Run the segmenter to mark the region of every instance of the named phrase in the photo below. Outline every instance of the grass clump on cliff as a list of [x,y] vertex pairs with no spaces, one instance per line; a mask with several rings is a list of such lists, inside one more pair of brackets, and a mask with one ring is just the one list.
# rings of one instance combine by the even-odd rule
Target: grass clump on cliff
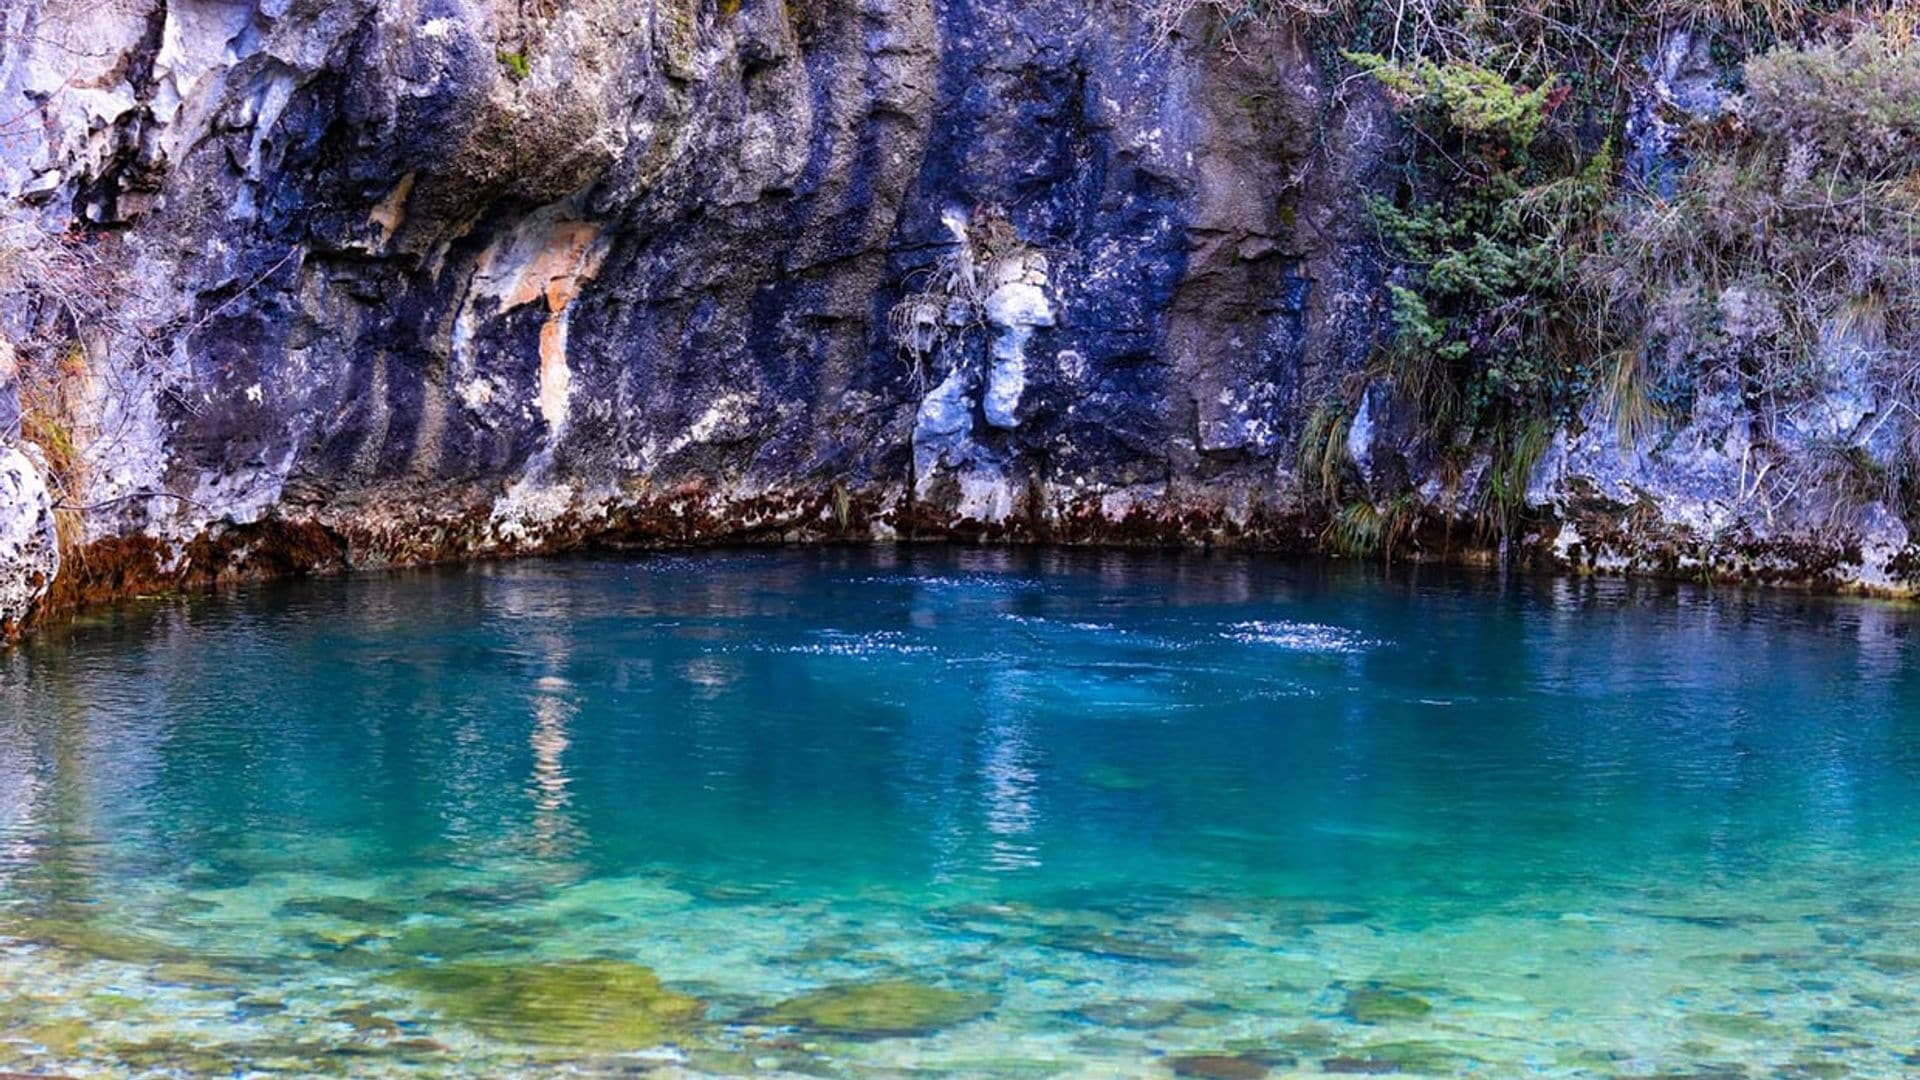
[[1694,160],[1670,192],[1635,187],[1615,209],[1588,268],[1611,301],[1646,327],[1658,377],[1682,400],[1711,375],[1728,374],[1751,395],[1784,403],[1820,386],[1836,344],[1846,343],[1872,379],[1903,401],[1912,397],[1915,353],[1920,350],[1920,41],[1870,27],[1843,39],[1770,51],[1744,64],[1745,91],[1725,121],[1689,132]]
[[[1920,452],[1920,155],[1920,13],[1897,11],[1803,45],[1775,48],[1748,59],[1741,68],[1743,90],[1720,119],[1695,123],[1682,133],[1691,163],[1668,188],[1632,184],[1614,206],[1585,269],[1610,307],[1635,328],[1642,346],[1633,359],[1646,395],[1679,417],[1689,414],[1705,394],[1738,395],[1755,417],[1759,449],[1811,446],[1815,452],[1781,452],[1763,493],[1770,507],[1809,496],[1843,518],[1876,501],[1910,518],[1920,506],[1920,494],[1900,464]],[[1863,416],[1834,415],[1833,400],[1854,401]]]

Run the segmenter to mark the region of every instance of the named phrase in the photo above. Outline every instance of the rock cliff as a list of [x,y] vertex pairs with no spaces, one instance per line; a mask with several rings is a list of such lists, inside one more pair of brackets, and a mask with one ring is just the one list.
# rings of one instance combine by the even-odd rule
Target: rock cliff
[[[1363,194],[1391,190],[1398,119],[1379,90],[1336,70],[1307,27],[1279,21],[1218,42],[1197,13],[1171,38],[1126,0],[649,0],[13,0],[0,13],[0,185],[13,273],[0,328],[20,356],[0,378],[0,460],[0,624],[18,624],[31,609],[218,578],[547,550],[736,539],[942,537],[1318,546],[1321,530],[1300,484],[1299,439],[1314,405],[1361,376],[1392,316]],[[1740,400],[1678,432],[1623,441],[1600,419],[1566,426],[1532,475],[1524,553],[1596,567],[1721,568],[1899,589],[1906,531],[1885,508],[1842,524],[1757,503]],[[1396,468],[1417,488],[1433,470],[1384,384],[1347,438],[1358,462]],[[1458,516],[1468,491],[1422,488],[1434,520]],[[1685,51],[1648,77],[1650,101],[1684,78]],[[1858,388],[1834,386],[1856,424],[1882,407]],[[1651,123],[1638,140],[1654,156],[1668,152]]]

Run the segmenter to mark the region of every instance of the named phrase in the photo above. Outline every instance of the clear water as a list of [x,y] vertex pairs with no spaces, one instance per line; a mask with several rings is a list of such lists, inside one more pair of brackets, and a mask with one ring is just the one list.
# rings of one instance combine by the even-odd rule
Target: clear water
[[1875,604],[1613,585],[1377,575],[1237,558],[885,549],[742,553],[529,564],[297,585],[109,611],[0,657],[0,1070],[92,1075],[529,1075],[1128,1076],[1365,1073],[1506,1076],[1900,1076],[1920,1071],[1920,670],[1912,610]]

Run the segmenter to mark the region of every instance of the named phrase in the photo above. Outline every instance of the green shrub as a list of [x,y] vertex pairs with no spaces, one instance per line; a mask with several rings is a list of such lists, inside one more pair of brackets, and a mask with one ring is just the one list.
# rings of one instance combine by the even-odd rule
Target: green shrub
[[1586,397],[1592,378],[1591,322],[1570,255],[1606,203],[1614,170],[1610,143],[1583,155],[1577,140],[1547,137],[1552,114],[1568,97],[1551,75],[1532,87],[1518,86],[1486,68],[1472,63],[1395,63],[1377,55],[1352,54],[1355,63],[1382,83],[1409,114],[1416,132],[1406,163],[1407,183],[1399,200],[1373,199],[1369,205],[1376,231],[1392,260],[1406,269],[1403,281],[1391,285],[1393,335],[1383,350],[1382,365],[1408,375],[1436,427],[1488,427],[1506,416],[1566,413]]
[[1468,135],[1501,140],[1514,146],[1529,146],[1541,133],[1557,82],[1553,76],[1532,89],[1516,87],[1499,74],[1470,61],[1437,63],[1423,59],[1401,64],[1373,53],[1345,53],[1356,66],[1373,76],[1400,100],[1402,106],[1427,108],[1445,119],[1452,128]]
[[[1423,410],[1433,443],[1463,455],[1490,451],[1495,461],[1480,513],[1487,531],[1508,535],[1519,523],[1527,480],[1555,425],[1580,424],[1588,406],[1599,403],[1629,443],[1686,414],[1704,388],[1735,389],[1759,416],[1760,441],[1838,377],[1865,382],[1882,411],[1872,423],[1893,425],[1920,452],[1920,6],[1898,0],[1530,0],[1494,6],[1475,0],[1147,0],[1168,34],[1208,25],[1224,40],[1255,24],[1291,24],[1331,67],[1345,63],[1381,87],[1406,121],[1396,186],[1368,203],[1374,232],[1391,269],[1386,325],[1373,367]],[[1311,415],[1301,440],[1301,473],[1331,520],[1329,543],[1367,548],[1386,510],[1356,505],[1343,441],[1361,381]],[[1725,115],[1693,118],[1651,96],[1640,57],[1657,56],[1680,27],[1710,51],[1732,103]],[[1918,504],[1903,469],[1878,469],[1848,441],[1792,482],[1852,498]],[[1678,130],[1666,165],[1679,174],[1659,191],[1642,190],[1617,166],[1629,116],[1652,100],[1659,121]]]

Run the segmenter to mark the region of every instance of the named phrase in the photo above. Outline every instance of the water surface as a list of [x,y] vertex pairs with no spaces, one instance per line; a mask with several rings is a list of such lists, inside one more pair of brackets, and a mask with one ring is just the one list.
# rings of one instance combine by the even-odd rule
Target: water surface
[[525,564],[291,585],[112,609],[0,657],[0,1069],[91,1075],[407,1074],[1105,1076],[1316,1074],[1807,1077],[1911,1075],[1920,1056],[1920,671],[1910,610],[1876,604],[1611,584],[1375,574],[1248,558],[881,549],[734,553]]

